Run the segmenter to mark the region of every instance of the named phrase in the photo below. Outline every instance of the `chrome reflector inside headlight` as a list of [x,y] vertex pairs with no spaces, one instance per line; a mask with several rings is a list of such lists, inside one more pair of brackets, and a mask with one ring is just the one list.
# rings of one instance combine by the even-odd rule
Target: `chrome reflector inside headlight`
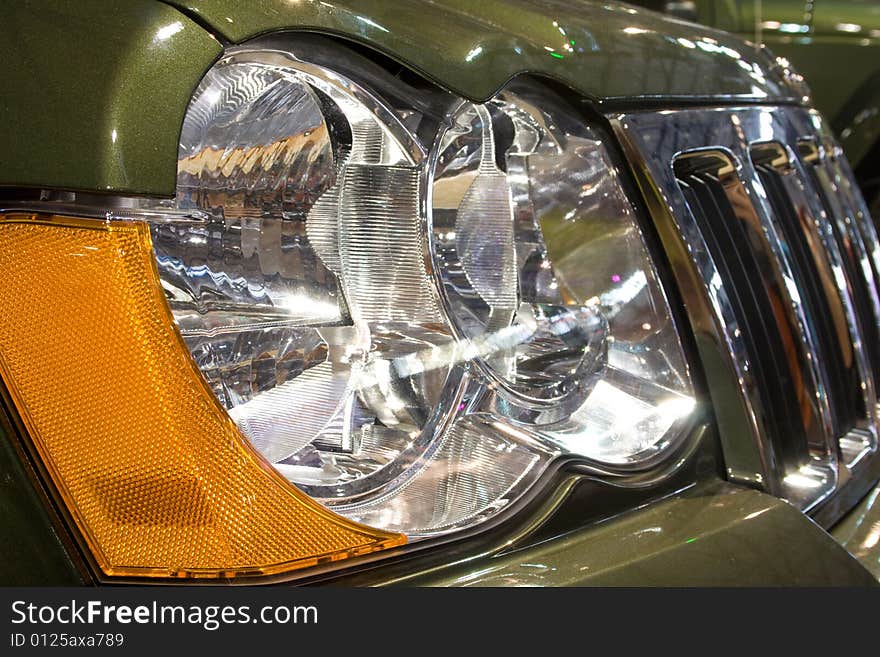
[[240,49],[217,64],[204,78],[187,113],[181,137],[176,208],[203,212],[206,219],[152,224],[157,265],[174,317],[198,367],[241,431],[280,473],[315,499],[360,522],[417,536],[441,533],[482,521],[521,496],[557,457],[575,458],[606,471],[648,467],[678,445],[694,402],[690,382],[667,304],[630,205],[600,136],[547,93],[540,102],[525,88],[479,105],[457,100],[437,109],[434,130],[412,129],[418,111],[392,111],[376,90],[282,51]]
[[562,450],[606,463],[623,464],[642,461],[666,446],[673,423],[691,412],[694,399],[669,309],[636,222],[635,212],[599,134],[556,104],[548,93],[538,97],[526,87],[519,93],[507,91],[481,106],[463,102],[440,139],[432,184],[432,233],[434,259],[452,322],[460,338],[490,347],[475,358],[488,378],[499,385],[499,404],[508,418],[531,425],[531,430]]

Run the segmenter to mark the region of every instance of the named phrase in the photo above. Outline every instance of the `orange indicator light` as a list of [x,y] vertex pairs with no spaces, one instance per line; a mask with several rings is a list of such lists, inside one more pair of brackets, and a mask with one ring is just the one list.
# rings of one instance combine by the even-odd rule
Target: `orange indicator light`
[[21,214],[0,216],[0,373],[48,473],[100,568],[108,575],[170,577],[230,577],[279,573],[376,551],[405,543],[405,537],[354,523],[327,510],[287,482],[246,441],[205,384],[176,329],[159,282],[146,223]]

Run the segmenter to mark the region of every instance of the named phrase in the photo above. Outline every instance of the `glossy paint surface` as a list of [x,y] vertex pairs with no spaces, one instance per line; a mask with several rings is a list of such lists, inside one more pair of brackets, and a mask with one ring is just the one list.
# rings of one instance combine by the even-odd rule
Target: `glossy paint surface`
[[22,0],[0,10],[0,64],[4,90],[0,103],[3,118],[0,133],[3,155],[0,165],[0,185],[153,194],[172,191],[176,173],[177,138],[189,96],[206,68],[220,53],[220,45],[208,33],[172,8],[149,0],[109,4],[100,0],[58,1]]
[[22,466],[20,458],[5,432],[0,429],[0,526],[3,530],[0,534],[0,584],[5,585],[74,585],[83,583],[79,572],[71,561],[61,540],[54,530],[52,521],[47,513],[44,500],[33,487],[29,474]]
[[171,3],[204,21],[226,39],[237,43],[262,33],[287,29],[309,29],[337,34],[373,46],[460,94],[475,99],[486,99],[510,78],[524,71],[553,77],[594,98],[683,97],[738,97],[744,100],[798,99],[779,74],[771,73],[766,55],[723,33],[669,19],[628,6],[610,3],[512,0],[420,2],[377,0],[306,0],[294,3],[283,0],[243,3],[232,0],[175,0]]
[[878,486],[840,523],[832,531],[832,535],[876,577],[880,580],[880,486]]
[[813,523],[788,504],[764,494],[744,489],[721,489],[680,495],[606,522],[557,537],[530,548],[517,549],[478,560],[465,561],[424,574],[401,578],[388,584],[447,586],[502,586],[591,585],[636,586],[855,585],[861,587],[877,583],[859,563]]
[[559,80],[583,95],[600,100],[685,99],[797,102],[801,97],[765,54],[726,34],[672,20],[627,6],[593,3],[494,1],[476,4],[457,0],[442,3],[389,1],[343,2],[267,0],[256,4],[226,0],[189,0],[165,4],[141,0],[110,7],[98,0],[69,3],[58,0],[26,0],[4,9],[0,29],[0,52],[6,86],[16,92],[4,100],[5,118],[0,133],[5,152],[0,168],[1,186],[56,188],[167,196],[173,195],[177,142],[184,112],[199,78],[221,51],[219,40],[238,43],[263,33],[288,30],[310,30],[341,36],[382,52],[466,97],[485,100],[518,73],[528,72]]

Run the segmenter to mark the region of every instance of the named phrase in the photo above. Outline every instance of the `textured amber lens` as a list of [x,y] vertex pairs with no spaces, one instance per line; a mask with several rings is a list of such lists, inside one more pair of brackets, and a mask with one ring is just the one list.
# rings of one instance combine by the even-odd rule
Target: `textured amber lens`
[[404,543],[405,537],[365,527],[333,514],[287,483],[250,447],[203,382],[175,328],[155,272],[149,232],[145,224],[17,214],[0,217],[0,368],[3,380],[50,475],[100,567],[109,575],[212,577],[277,573],[366,553]]

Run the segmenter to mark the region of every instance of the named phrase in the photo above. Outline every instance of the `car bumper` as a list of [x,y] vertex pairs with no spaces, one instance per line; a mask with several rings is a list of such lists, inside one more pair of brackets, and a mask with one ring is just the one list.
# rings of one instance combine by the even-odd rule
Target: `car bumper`
[[832,529],[832,535],[848,552],[858,559],[865,568],[872,573],[874,577],[880,579],[880,484],[878,484],[857,506]]
[[[723,484],[699,489],[692,489],[602,522],[526,546],[511,546],[431,567],[402,564],[355,576],[349,583],[380,585],[437,586],[877,586],[875,576],[826,531],[788,503],[753,490]],[[876,518],[880,518],[880,503],[869,505]],[[870,496],[875,502],[880,497],[876,492]]]

